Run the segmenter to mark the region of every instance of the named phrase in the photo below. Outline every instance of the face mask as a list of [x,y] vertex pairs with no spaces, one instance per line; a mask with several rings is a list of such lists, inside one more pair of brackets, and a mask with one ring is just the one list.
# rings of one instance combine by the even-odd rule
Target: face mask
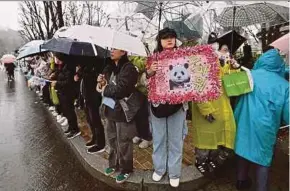
[[213,43],[212,46],[215,51],[217,51],[219,47],[219,44],[217,43]]

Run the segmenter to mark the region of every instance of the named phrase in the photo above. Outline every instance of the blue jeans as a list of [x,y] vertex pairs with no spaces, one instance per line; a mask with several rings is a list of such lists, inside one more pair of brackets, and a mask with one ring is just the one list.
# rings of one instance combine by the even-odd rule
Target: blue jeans
[[186,112],[182,107],[178,112],[166,118],[158,118],[153,115],[151,109],[150,110],[152,130],[153,142],[153,159],[154,169],[157,174],[161,176],[165,174],[167,169],[169,174],[169,178],[173,179],[180,178],[182,165],[183,141],[187,132],[186,117]]

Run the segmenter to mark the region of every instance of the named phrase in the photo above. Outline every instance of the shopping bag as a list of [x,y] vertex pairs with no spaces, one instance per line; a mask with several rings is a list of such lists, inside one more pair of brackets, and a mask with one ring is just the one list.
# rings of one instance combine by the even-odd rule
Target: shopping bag
[[50,94],[52,102],[54,105],[59,105],[59,100],[55,89],[53,88],[55,87],[51,87],[50,90]]
[[227,96],[237,96],[248,93],[253,91],[253,79],[250,70],[244,67],[241,67],[242,71],[234,73],[231,73],[227,75],[223,76],[222,80],[225,92],[226,92]]

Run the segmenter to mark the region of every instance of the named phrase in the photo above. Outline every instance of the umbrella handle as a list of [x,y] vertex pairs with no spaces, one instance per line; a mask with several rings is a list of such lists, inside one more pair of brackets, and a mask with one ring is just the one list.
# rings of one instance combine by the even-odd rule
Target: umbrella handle
[[234,32],[235,22],[236,10],[236,6],[234,6],[233,9],[233,20],[232,29],[233,33],[232,31],[231,44],[231,54],[233,54],[233,46]]
[[93,43],[91,41],[91,45],[92,45],[95,56],[97,56],[98,55],[95,47]]

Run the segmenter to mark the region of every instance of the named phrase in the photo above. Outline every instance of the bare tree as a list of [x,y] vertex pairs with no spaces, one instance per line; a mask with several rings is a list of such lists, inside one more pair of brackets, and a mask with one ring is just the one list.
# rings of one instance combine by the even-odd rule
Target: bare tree
[[64,26],[63,14],[62,9],[62,2],[61,1],[57,1],[57,5],[56,10],[58,18],[59,23],[58,27],[60,28]]
[[75,1],[70,1],[66,4],[64,15],[65,22],[65,26],[78,25],[80,25],[84,23],[85,9],[85,5],[83,2]]
[[99,26],[105,26],[107,25],[109,20],[109,16],[105,11],[105,6],[104,2],[98,1],[92,2],[94,1],[85,1],[85,9],[87,14],[86,15],[86,24],[90,25]]
[[19,21],[21,28],[20,33],[24,38],[28,40],[41,39],[48,39],[52,38],[54,33],[60,28],[64,26],[78,25],[86,23],[87,24],[97,26],[107,26],[109,19],[109,15],[105,12],[106,6],[105,8],[106,3],[98,1],[93,2],[87,1],[71,1],[73,2],[65,1],[23,1],[19,2],[20,6],[20,14]]
[[60,27],[64,26],[62,7],[62,1],[55,2],[51,1],[23,1],[18,4],[20,4],[20,15],[19,22],[21,27],[20,34],[28,40],[39,39],[47,39],[51,38],[56,30]]

